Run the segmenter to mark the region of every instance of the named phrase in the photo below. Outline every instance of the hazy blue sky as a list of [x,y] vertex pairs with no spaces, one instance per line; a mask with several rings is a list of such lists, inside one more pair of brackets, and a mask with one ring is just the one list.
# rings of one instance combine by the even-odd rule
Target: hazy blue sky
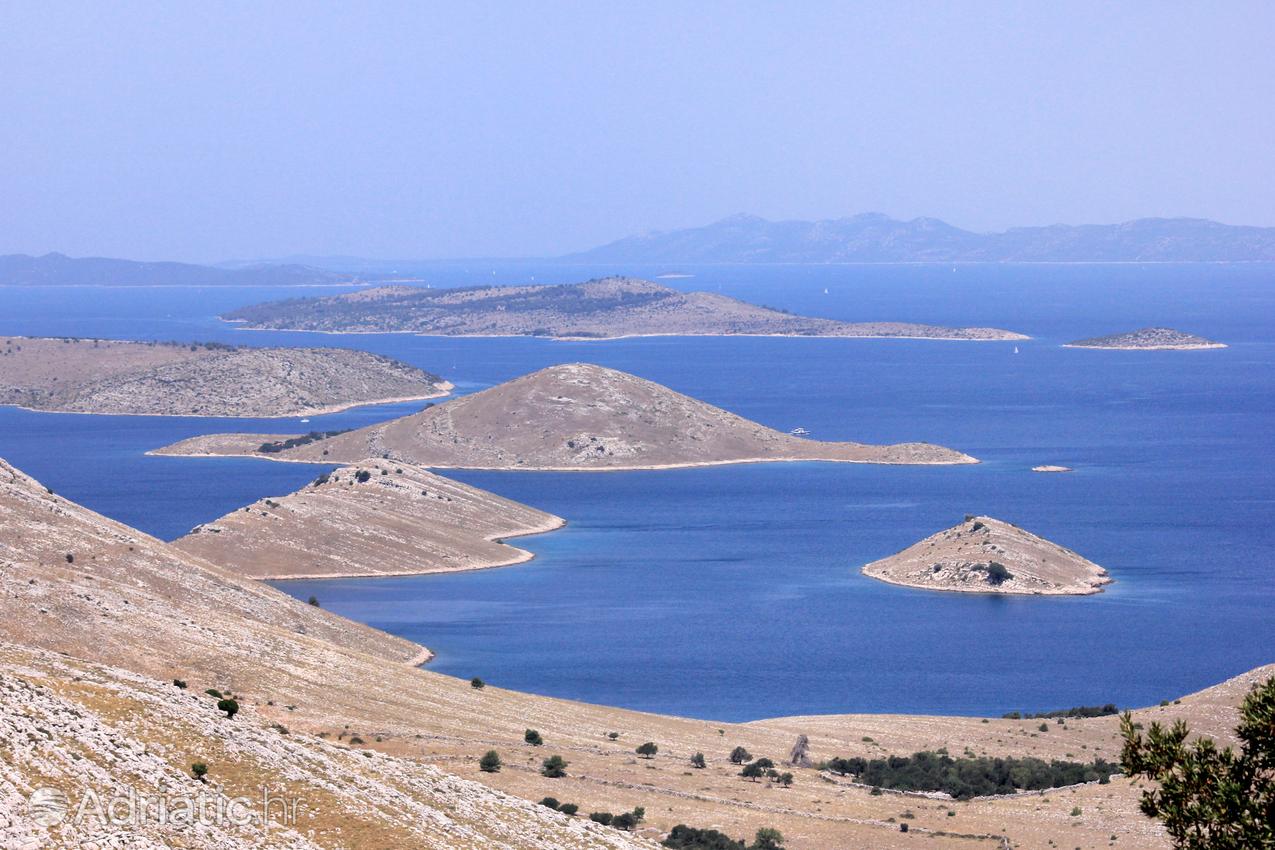
[[201,260],[317,253],[394,257],[551,254],[577,249],[637,231],[701,224],[741,210],[773,218],[834,217],[872,210],[903,217],[931,215],[980,231],[1018,224],[1108,222],[1153,215],[1188,215],[1275,226],[1275,2],[639,3],[57,3],[0,1],[0,252],[45,252]]

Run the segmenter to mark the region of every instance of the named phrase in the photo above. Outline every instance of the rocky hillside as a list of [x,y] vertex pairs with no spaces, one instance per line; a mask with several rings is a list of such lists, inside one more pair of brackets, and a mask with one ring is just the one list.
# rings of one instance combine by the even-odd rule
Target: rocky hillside
[[932,535],[896,554],[863,566],[862,573],[890,583],[932,590],[1009,594],[1057,595],[1081,595],[1097,593],[1111,581],[1106,570],[1072,551],[1008,523],[986,516],[971,516],[958,525]]
[[496,541],[509,537],[552,530],[564,524],[560,518],[410,465],[376,459],[322,474],[314,483],[286,496],[264,499],[200,526],[172,544],[177,548],[253,578],[315,578],[362,575],[399,575],[454,571],[509,565],[528,560],[531,553]]
[[0,337],[0,403],[47,411],[110,414],[265,417],[313,414],[384,401],[431,398],[445,395],[452,386],[435,375],[380,355],[344,349],[310,348],[299,349],[234,347],[218,344],[180,344],[81,339]]
[[642,279],[611,277],[578,284],[493,287],[436,290],[405,286],[383,287],[341,295],[281,301],[242,308],[222,316],[251,328],[357,332],[408,332],[437,335],[522,335],[589,339],[644,335],[769,335],[839,337],[886,337],[983,340],[1026,339],[1023,335],[994,328],[953,328],[894,322],[853,323],[798,316],[713,293],[697,292],[686,293]]
[[821,442],[781,433],[636,376],[596,365],[576,363],[550,367],[473,395],[463,396],[412,415],[272,453],[260,453],[264,435],[217,435],[193,438],[158,451],[163,454],[260,454],[274,459],[349,463],[368,458],[383,458],[431,467],[583,470],[660,468],[762,461],[816,460],[895,464],[957,464],[977,462],[961,452],[921,442],[882,446],[843,442]]
[[1225,344],[1217,342],[1195,335],[1169,328],[1149,327],[1125,333],[1074,341],[1064,346],[1071,348],[1119,349],[1126,350],[1186,350],[1227,348]]

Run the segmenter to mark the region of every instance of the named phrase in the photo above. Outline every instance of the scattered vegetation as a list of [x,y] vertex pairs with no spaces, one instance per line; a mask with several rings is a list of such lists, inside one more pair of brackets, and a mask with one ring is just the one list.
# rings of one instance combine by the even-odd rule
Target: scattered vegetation
[[306,434],[282,440],[263,443],[258,447],[258,451],[264,453],[274,453],[305,445],[342,434],[351,429],[330,431],[312,431]]
[[1048,762],[1035,758],[954,757],[926,750],[910,757],[892,756],[884,759],[836,758],[824,764],[825,769],[844,775],[854,775],[857,781],[879,788],[907,791],[944,792],[957,799],[1013,793],[1024,790],[1041,790],[1094,781],[1106,783],[1111,775],[1121,772],[1118,765],[1097,758],[1090,764],[1057,760]]
[[542,764],[541,775],[550,778],[561,778],[567,776],[566,769],[568,763],[559,755],[554,755],[545,759]]
[[678,823],[663,842],[662,846],[676,850],[783,850],[782,835],[778,830],[766,828],[757,830],[753,844],[749,845],[743,839],[735,840],[715,829],[699,829]]
[[1089,718],[1119,714],[1119,710],[1115,704],[1109,703],[1101,706],[1080,706],[1054,711],[1025,714],[1015,711],[1001,715],[1005,719],[1040,719],[1063,718]]
[[1161,820],[1178,850],[1243,850],[1275,847],[1275,676],[1250,690],[1240,705],[1240,721],[1235,731],[1241,747],[1237,754],[1230,746],[1220,750],[1212,739],[1200,737],[1188,742],[1190,730],[1180,719],[1167,729],[1154,721],[1143,737],[1127,712],[1121,720],[1124,743],[1120,762],[1129,777],[1143,777],[1157,784],[1142,792],[1141,809],[1149,817]]

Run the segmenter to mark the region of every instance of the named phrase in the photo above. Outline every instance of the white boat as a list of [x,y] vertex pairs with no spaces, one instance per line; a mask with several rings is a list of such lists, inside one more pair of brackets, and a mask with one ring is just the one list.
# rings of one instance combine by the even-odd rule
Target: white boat
[[804,436],[809,435],[809,431],[803,427],[797,427],[792,429],[789,433],[795,436]]
[[306,418],[303,418],[299,421],[304,424],[310,422],[310,419]]
[[1016,345],[1013,350],[1014,355],[1015,354],[1019,354],[1020,353],[1019,349]]

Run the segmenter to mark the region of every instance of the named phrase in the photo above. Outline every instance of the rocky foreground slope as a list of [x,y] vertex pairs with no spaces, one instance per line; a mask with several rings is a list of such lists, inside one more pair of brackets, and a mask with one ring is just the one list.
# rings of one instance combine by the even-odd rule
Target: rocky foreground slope
[[1106,570],[1072,551],[1006,522],[985,516],[969,516],[962,523],[932,535],[896,554],[862,567],[863,574],[891,583],[932,590],[1006,594],[1057,595],[1085,595],[1101,592],[1103,586],[1111,582]]
[[[1138,811],[1138,789],[1120,780],[1037,794],[960,801],[872,793],[805,766],[782,764],[797,735],[807,735],[811,763],[834,756],[878,757],[943,747],[991,755],[1031,755],[1046,759],[1114,757],[1119,747],[1115,716],[1071,718],[1039,735],[1037,720],[869,715],[783,718],[742,725],[668,717],[546,698],[441,676],[410,666],[415,646],[306,605],[62,499],[14,469],[0,465],[0,847],[236,848],[647,848],[677,823],[716,827],[736,837],[766,826],[782,830],[788,850],[867,846],[884,850],[995,850],[1109,846],[1168,848],[1163,832]],[[296,829],[240,827],[45,825],[49,793],[63,792],[75,803],[87,795],[208,793],[215,800],[241,795],[256,799],[263,784],[304,802]],[[1187,719],[1194,730],[1229,741],[1238,701],[1252,683],[1275,672],[1268,666],[1172,704],[1135,711],[1138,721]],[[529,805],[547,795],[578,804],[581,812],[647,810],[636,836]],[[736,745],[773,759],[796,777],[792,787],[742,778],[727,756]],[[231,720],[219,713],[206,688],[233,693],[242,710]],[[566,777],[546,778],[537,768],[552,753],[568,761]],[[479,771],[477,759],[494,748],[506,764],[498,774]],[[648,740],[660,745],[654,758],[635,758],[634,747]],[[197,783],[189,771],[196,760],[208,765],[207,783]],[[542,747],[524,742],[527,727],[542,733]],[[30,796],[43,787],[44,806],[33,810]],[[691,768],[689,757],[703,752],[706,767]]]
[[530,559],[530,552],[497,542],[507,537],[545,532],[562,526],[563,519],[410,465],[380,460],[370,460],[321,475],[315,482],[289,495],[264,499],[198,527],[172,544],[177,548],[252,578],[316,578],[364,575],[401,575],[455,571],[510,565]]
[[799,316],[710,292],[683,292],[649,281],[624,277],[611,277],[573,284],[487,287],[438,290],[407,286],[380,287],[346,294],[273,302],[241,308],[225,314],[223,318],[256,329],[358,332],[408,332],[433,335],[482,336],[530,335],[560,338],[593,339],[643,335],[763,335],[842,337],[884,337],[975,340],[1026,339],[1024,335],[995,328],[973,327],[953,328],[902,322],[849,322]]
[[1084,348],[1130,350],[1186,350],[1227,348],[1224,344],[1192,334],[1169,328],[1155,327],[1149,327],[1129,332],[1075,341],[1063,346],[1070,348]]
[[183,455],[220,454],[258,455],[281,460],[349,463],[372,457],[442,468],[589,470],[646,469],[750,462],[812,460],[893,464],[961,464],[978,462],[970,456],[933,444],[909,443],[883,446],[844,442],[822,442],[784,434],[636,376],[596,365],[575,363],[551,367],[402,418],[276,451],[262,452],[262,446],[279,440],[277,435],[230,434],[196,437],[159,450],[155,453]]
[[313,414],[384,401],[433,398],[445,395],[452,385],[423,370],[382,356],[355,350],[318,348],[252,348],[221,345],[136,342],[92,339],[0,337],[0,403],[46,411],[83,413],[244,417],[271,417]]

